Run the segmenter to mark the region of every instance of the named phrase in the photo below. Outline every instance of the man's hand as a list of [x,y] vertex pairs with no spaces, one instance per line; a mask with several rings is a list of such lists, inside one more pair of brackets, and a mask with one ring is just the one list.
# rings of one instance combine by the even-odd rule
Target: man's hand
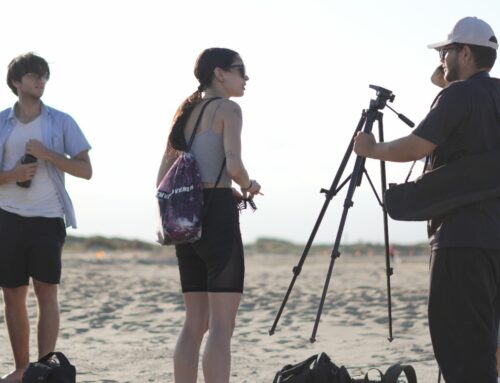
[[441,64],[436,68],[431,76],[431,82],[435,85],[441,88],[445,88],[448,84],[444,77],[444,69],[442,64]]
[[30,154],[42,160],[47,160],[49,151],[48,150],[40,141],[33,139],[31,139],[27,142],[26,147],[26,153]]
[[365,157],[370,157],[374,148],[376,144],[375,138],[373,134],[369,134],[364,132],[359,132],[357,136],[354,139],[354,144],[353,149],[356,154]]
[[32,180],[35,174],[36,174],[38,163],[34,162],[34,163],[23,164],[19,161],[16,165],[12,171],[12,175],[16,183],[17,182],[21,182],[25,181]]

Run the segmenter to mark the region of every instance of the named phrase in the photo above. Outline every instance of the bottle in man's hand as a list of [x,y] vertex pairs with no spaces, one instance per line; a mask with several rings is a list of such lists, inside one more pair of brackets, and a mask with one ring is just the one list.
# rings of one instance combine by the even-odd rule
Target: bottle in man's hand
[[[25,164],[37,162],[37,158],[32,155],[28,154],[25,154],[21,159],[21,164]],[[27,181],[17,182],[16,183],[17,185],[24,188],[29,188],[31,184],[31,180],[25,180]]]

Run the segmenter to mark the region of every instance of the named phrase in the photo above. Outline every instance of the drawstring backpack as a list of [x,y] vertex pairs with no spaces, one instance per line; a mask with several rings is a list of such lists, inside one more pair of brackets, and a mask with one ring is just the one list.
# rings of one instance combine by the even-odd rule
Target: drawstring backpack
[[[203,195],[203,185],[199,168],[194,155],[190,152],[203,112],[209,103],[221,97],[217,97],[208,100],[203,106],[198,117],[186,149],[179,156],[161,181],[156,194],[158,204],[159,226],[157,231],[158,241],[161,245],[171,245],[195,242],[201,238],[202,232],[202,221],[207,208],[213,195],[211,195],[206,206],[204,206]],[[226,163],[225,157],[214,187],[215,189],[219,182]]]

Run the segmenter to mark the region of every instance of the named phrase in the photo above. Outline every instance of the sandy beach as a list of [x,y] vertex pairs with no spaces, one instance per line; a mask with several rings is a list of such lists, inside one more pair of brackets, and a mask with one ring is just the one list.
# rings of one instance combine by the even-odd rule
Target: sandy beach
[[[298,262],[300,255],[247,255],[245,290],[240,309],[233,341],[232,383],[271,383],[276,371],[286,364],[295,363],[321,351],[328,353],[336,365],[345,365],[353,377],[359,376],[373,366],[383,370],[397,362],[413,364],[420,383],[436,382],[438,371],[432,352],[426,316],[428,285],[428,257],[403,257],[395,265],[392,279],[393,327],[394,342],[388,342],[388,327],[385,262],[381,256],[366,257],[342,256],[336,261],[315,344],[309,342],[329,262],[329,256],[309,255],[296,283],[274,335],[268,333],[293,275],[291,270]],[[64,254],[63,280],[59,289],[62,314],[58,350],[64,352],[78,369],[77,382],[173,382],[172,357],[176,339],[184,314],[175,257],[146,252],[112,253],[94,253]],[[2,312],[0,318],[0,375],[9,372],[13,362]],[[36,314],[34,296],[30,293],[29,304],[32,324]],[[32,325],[32,360],[36,357],[35,329]],[[198,381],[205,382],[200,370]]]

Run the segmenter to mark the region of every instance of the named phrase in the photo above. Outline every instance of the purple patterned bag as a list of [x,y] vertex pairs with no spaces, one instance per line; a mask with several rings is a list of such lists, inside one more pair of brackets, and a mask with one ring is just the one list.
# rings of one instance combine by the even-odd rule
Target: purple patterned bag
[[193,155],[188,152],[182,152],[162,180],[158,189],[157,194],[161,226],[158,231],[158,242],[163,245],[169,245],[193,242],[200,239],[201,235],[203,208],[203,186],[199,169],[196,161]]
[[[163,178],[158,188],[156,196],[158,201],[159,217],[159,226],[157,232],[157,242],[163,245],[171,245],[195,242],[201,238],[204,207],[203,185],[199,168],[195,158],[189,151],[192,145],[202,115],[206,106],[212,101],[221,97],[210,99],[204,104],[196,122],[193,132],[187,145],[186,151],[182,152]],[[220,172],[215,187],[219,182],[225,163],[225,158]]]

